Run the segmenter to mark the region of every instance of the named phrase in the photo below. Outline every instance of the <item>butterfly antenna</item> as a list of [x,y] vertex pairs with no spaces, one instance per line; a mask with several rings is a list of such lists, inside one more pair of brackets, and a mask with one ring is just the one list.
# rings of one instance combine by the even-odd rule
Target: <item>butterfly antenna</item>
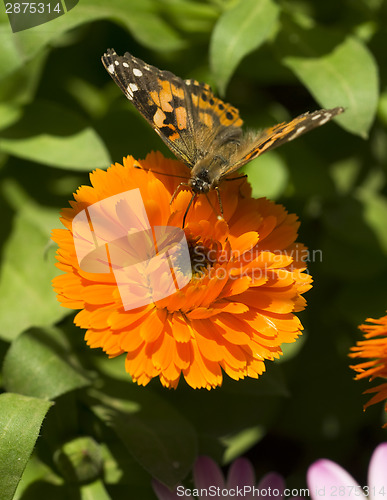
[[193,202],[197,195],[194,191],[192,194],[192,196],[189,202],[183,217],[182,228],[183,230],[185,226],[186,217]]
[[242,179],[246,179],[248,177],[247,174],[244,174],[236,177],[228,178],[227,177],[221,180],[224,181],[233,181]]
[[178,178],[186,180],[189,180],[189,177],[181,176],[173,174],[163,172],[159,172],[152,169],[148,169],[143,167],[139,165],[135,165],[134,168],[143,170],[149,172],[155,173],[155,174],[167,176],[171,177]]
[[[248,177],[247,174],[244,174],[236,177],[228,178],[221,179],[224,181],[232,181],[244,179],[245,182]],[[239,194],[242,198],[246,197],[241,193],[241,188],[244,183],[241,183],[239,187]]]

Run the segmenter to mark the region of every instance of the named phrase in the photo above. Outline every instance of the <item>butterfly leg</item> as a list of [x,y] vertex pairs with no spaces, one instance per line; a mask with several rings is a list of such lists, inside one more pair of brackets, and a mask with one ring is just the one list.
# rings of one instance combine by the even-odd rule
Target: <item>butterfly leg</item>
[[190,188],[191,188],[189,184],[187,183],[180,183],[175,190],[172,196],[170,202],[170,206],[174,200],[181,189],[182,186],[186,186]]
[[186,217],[191,206],[193,202],[197,195],[197,194],[193,192],[192,195],[192,196],[187,207],[183,217],[182,228],[183,230],[185,226]]
[[215,186],[214,189],[215,190],[217,194],[220,211],[221,215],[219,215],[218,216],[217,211],[211,202],[209,197],[207,193],[205,193],[205,195],[210,206],[214,213],[215,214],[217,215],[217,219],[224,219],[223,212],[223,207],[221,199],[219,187]]
[[[192,196],[187,207],[183,217],[182,228],[183,230],[185,226],[186,217],[191,206],[193,202],[197,195],[195,192],[192,192]],[[180,183],[175,190],[172,196],[170,202],[170,206],[176,197],[182,186],[186,186],[190,188],[191,190],[191,186],[187,183]]]
[[224,218],[223,207],[221,199],[219,187],[217,186],[216,185],[215,190],[217,194],[221,216],[222,220]]

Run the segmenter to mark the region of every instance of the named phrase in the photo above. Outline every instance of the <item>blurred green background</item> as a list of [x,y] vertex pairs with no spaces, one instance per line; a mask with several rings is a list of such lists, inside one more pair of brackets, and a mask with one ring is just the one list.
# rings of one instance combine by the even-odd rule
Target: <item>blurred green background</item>
[[[305,471],[312,461],[322,457],[338,461],[365,486],[368,460],[374,447],[387,438],[381,427],[385,419],[382,404],[361,411],[368,397],[361,394],[370,384],[354,382],[347,351],[361,336],[357,328],[367,317],[382,317],[387,307],[386,285],[387,219],[386,179],[387,153],[387,2],[383,0],[302,1],[238,0],[82,0],[71,11],[43,25],[13,34],[4,10],[0,16],[0,140],[1,208],[0,349],[2,368],[0,404],[0,476],[2,499],[153,499],[152,476],[171,486],[184,479],[190,484],[191,468],[197,454],[208,454],[224,466],[242,453],[252,460],[258,477],[273,469],[286,476],[288,487],[305,488]],[[133,386],[124,370],[124,357],[108,360],[103,353],[87,348],[81,330],[72,325],[74,314],[59,306],[51,286],[56,248],[50,241],[50,230],[60,226],[58,215],[79,185],[88,184],[88,173],[96,168],[105,168],[129,154],[141,159],[153,149],[170,155],[158,137],[123,96],[101,64],[100,57],[111,46],[121,55],[127,50],[151,64],[184,77],[209,82],[221,97],[239,108],[247,127],[262,128],[321,107],[345,106],[346,112],[336,121],[252,162],[246,169],[255,194],[276,200],[301,219],[300,238],[316,256],[309,264],[315,287],[307,293],[308,307],[300,316],[306,331],[300,340],[285,348],[282,361],[267,365],[267,373],[258,380],[234,382],[226,379],[222,388],[211,391],[194,391],[181,381],[176,391],[167,391],[156,379],[145,388]]]

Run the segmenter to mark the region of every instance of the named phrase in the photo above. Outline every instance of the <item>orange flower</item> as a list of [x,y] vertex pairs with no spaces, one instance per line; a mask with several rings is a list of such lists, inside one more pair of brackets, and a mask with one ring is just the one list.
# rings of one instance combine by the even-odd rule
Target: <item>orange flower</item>
[[[177,388],[181,372],[190,387],[211,389],[222,384],[222,370],[235,380],[248,376],[256,378],[265,371],[264,360],[272,360],[282,355],[280,344],[294,342],[303,327],[294,313],[304,309],[306,302],[301,295],[311,287],[311,277],[304,271],[307,252],[303,245],[295,243],[299,224],[295,215],[289,215],[283,207],[265,199],[252,199],[250,186],[244,179],[221,183],[220,193],[225,217],[219,217],[219,203],[215,192],[199,196],[188,211],[184,231],[191,258],[192,274],[189,283],[169,296],[130,310],[125,309],[118,288],[116,277],[113,272],[107,274],[87,272],[79,265],[73,238],[73,220],[85,208],[120,193],[139,188],[150,226],[181,226],[192,193],[187,189],[181,189],[170,204],[171,198],[182,178],[189,178],[189,169],[176,160],[165,159],[160,153],[151,153],[144,161],[137,161],[130,157],[124,158],[123,165],[115,164],[106,171],[96,170],[90,176],[92,186],[82,186],[77,191],[71,208],[62,210],[62,221],[66,229],[55,230],[52,237],[59,245],[57,266],[66,273],[54,279],[54,287],[63,306],[81,310],[74,319],[77,326],[87,329],[85,337],[90,348],[101,347],[111,358],[126,352],[126,370],[139,385],[146,385],[153,378],[158,376],[163,386]],[[128,279],[125,286],[133,291],[145,289]],[[140,244],[135,251],[145,251]],[[111,225],[117,223],[110,217]]]
[[[348,355],[352,358],[361,358],[370,360],[359,364],[349,366],[358,373],[355,378],[357,380],[369,377],[371,382],[377,377],[387,379],[387,315],[378,319],[369,318],[365,321],[372,324],[364,324],[359,326],[359,329],[363,331],[366,340],[358,341],[355,346],[351,348],[352,353]],[[363,393],[376,393],[364,406],[364,409],[371,405],[387,399],[387,383],[384,383],[367,390]],[[387,412],[387,403],[385,408]]]

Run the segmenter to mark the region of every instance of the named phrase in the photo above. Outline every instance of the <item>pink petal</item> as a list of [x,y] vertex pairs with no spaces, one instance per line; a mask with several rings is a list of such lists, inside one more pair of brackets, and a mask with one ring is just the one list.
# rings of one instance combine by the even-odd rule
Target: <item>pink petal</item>
[[[283,497],[285,486],[285,481],[283,477],[279,474],[275,472],[270,472],[263,477],[258,484],[257,487],[261,493],[261,489],[267,490],[270,488],[267,495],[264,495],[265,497],[272,498],[276,497],[279,498]],[[273,490],[278,490],[275,495],[273,494]],[[270,490],[270,495],[269,493]]]
[[[248,459],[243,458],[239,458],[234,461],[230,467],[228,474],[227,481],[227,489],[234,489],[237,491],[239,487],[243,491],[244,497],[243,495],[244,500],[248,500],[253,499],[252,493],[255,482],[255,475],[254,470],[251,463]],[[247,494],[251,492],[251,496]],[[237,494],[234,496],[238,496]]]
[[[176,500],[182,497],[180,496],[177,495],[177,491],[176,489],[172,492],[164,485],[156,480],[152,478],[152,486],[155,493],[158,499],[159,500]],[[181,485],[180,488],[184,488]],[[181,490],[184,491],[184,489]]]
[[372,455],[369,466],[368,473],[369,497],[373,500],[378,499],[385,500],[387,493],[387,441],[377,446]]
[[221,470],[217,464],[210,458],[206,456],[202,456],[197,459],[195,463],[193,472],[195,488],[208,488],[211,486],[219,487],[221,489],[225,488],[225,483],[223,475]]
[[354,496],[359,500],[364,499],[365,497],[361,488],[356,482],[352,476],[340,466],[334,462],[326,459],[320,459],[312,464],[307,471],[307,482],[312,500],[326,500],[330,499],[335,500],[354,500]]

